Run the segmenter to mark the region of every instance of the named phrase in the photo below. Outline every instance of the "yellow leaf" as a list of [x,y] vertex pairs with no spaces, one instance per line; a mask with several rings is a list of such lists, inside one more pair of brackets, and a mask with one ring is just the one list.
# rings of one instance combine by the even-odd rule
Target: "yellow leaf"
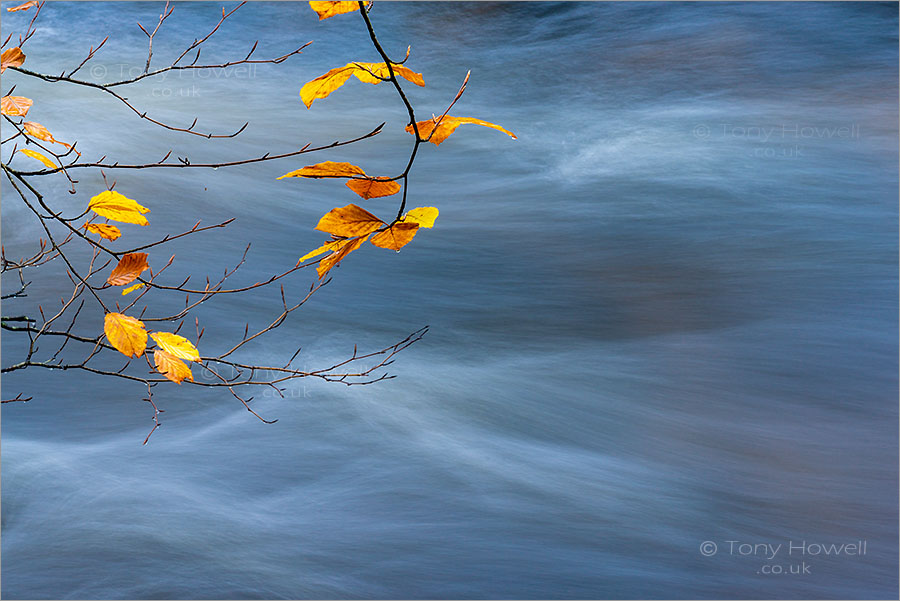
[[98,214],[111,220],[145,226],[149,223],[143,214],[150,212],[147,208],[115,191],[104,191],[90,199],[89,208]]
[[142,288],[145,287],[145,284],[141,282],[137,283],[124,289],[121,294],[124,296],[134,291]]
[[38,0],[30,0],[22,4],[7,9],[8,12],[26,11],[38,4]]
[[138,277],[143,271],[149,269],[147,261],[148,253],[128,253],[121,258],[118,264],[111,272],[107,280],[107,284],[118,286],[128,284]]
[[4,72],[9,66],[16,67],[20,66],[24,63],[26,56],[18,46],[13,48],[10,48],[3,52],[0,58],[0,73]]
[[351,177],[355,175],[365,175],[365,172],[359,167],[346,162],[338,162],[326,161],[326,162],[304,167],[286,174],[276,179],[281,179],[289,177],[328,178]]
[[138,319],[118,313],[107,313],[105,317],[104,333],[112,346],[128,357],[133,356],[137,357],[143,355],[147,341],[147,333],[142,322]]
[[[348,63],[357,67],[353,74],[361,81],[375,85],[381,83],[383,79],[389,79],[390,73],[386,63],[360,63]],[[402,65],[392,63],[391,65],[395,75],[403,78],[419,86],[424,87],[424,80],[422,74],[416,73],[410,69]]]
[[313,250],[303,256],[299,259],[298,264],[329,251],[337,251],[349,241],[347,240],[332,240]]
[[355,1],[309,1],[310,7],[319,15],[319,20],[323,20],[330,17],[355,11],[359,9],[359,4]]
[[401,220],[403,222],[417,223],[420,227],[432,228],[439,213],[438,209],[434,207],[421,207],[410,210],[406,213]]
[[118,227],[110,224],[101,224],[87,223],[82,227],[86,228],[89,232],[98,234],[103,238],[113,241],[117,239],[121,236],[121,232]]
[[327,97],[332,92],[344,84],[351,76],[356,68],[351,63],[343,67],[333,69],[305,84],[301,89],[300,93],[301,99],[308,109],[315,99]]
[[401,185],[395,181],[390,180],[387,178],[368,178],[366,179],[352,179],[346,183],[348,187],[359,195],[364,199],[368,199],[393,195],[400,191]]
[[339,250],[337,250],[320,261],[317,267],[317,271],[320,279],[324,278],[327,273],[334,267],[340,263],[349,253],[357,249],[370,236],[367,234],[364,236],[345,241],[345,244],[341,246]]
[[162,350],[154,350],[154,361],[157,371],[162,374],[168,379],[179,384],[185,379],[194,382],[190,367],[177,358]]
[[39,123],[33,122],[24,122],[22,125],[28,134],[36,138],[53,143],[61,144],[66,147],[71,147],[71,145],[64,142],[59,141],[54,138],[47,128]]
[[34,102],[30,99],[25,97],[11,96],[4,96],[0,101],[0,114],[11,116],[25,116]]
[[[383,82],[380,78],[387,79],[389,75],[386,63],[360,63],[348,63],[342,67],[335,68],[307,83],[301,88],[300,95],[303,102],[309,108],[315,99],[324,98],[343,85],[353,74],[361,81],[375,85]],[[424,80],[421,74],[415,72],[403,66],[391,63],[395,74],[408,80],[420,86],[424,86]]]
[[[507,134],[514,139],[518,138],[511,132],[498,125],[474,118],[462,117],[454,117],[445,115],[436,129],[434,121],[430,120],[421,121],[416,123],[420,136],[423,140],[428,138],[432,131],[435,130],[430,140],[433,144],[438,145],[453,133],[459,125],[466,123],[476,124],[492,128]],[[407,132],[415,135],[412,125],[409,125],[405,128]]]
[[19,153],[20,152],[31,158],[38,160],[50,169],[56,169],[60,167],[52,161],[47,157],[41,153],[30,149],[19,149]]
[[398,222],[389,228],[374,235],[371,240],[373,245],[383,248],[387,248],[398,251],[404,246],[410,242],[416,234],[419,227],[418,223],[412,223]]
[[344,207],[333,209],[321,218],[315,229],[339,236],[349,238],[368,234],[375,231],[384,224],[379,218],[353,203]]
[[154,341],[167,353],[177,358],[196,362],[200,361],[200,357],[198,349],[187,339],[181,336],[172,333],[164,332],[156,332],[150,334]]

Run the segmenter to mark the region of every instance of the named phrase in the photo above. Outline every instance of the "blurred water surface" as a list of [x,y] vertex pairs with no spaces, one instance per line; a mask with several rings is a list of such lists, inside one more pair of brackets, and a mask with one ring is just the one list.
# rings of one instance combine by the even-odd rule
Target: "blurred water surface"
[[[274,337],[247,349],[245,360],[278,363],[302,343],[301,363],[316,368],[359,348],[379,348],[428,323],[429,336],[397,358],[394,380],[359,389],[301,381],[282,399],[260,395],[255,408],[279,423],[261,425],[231,398],[186,386],[159,391],[165,422],[146,448],[139,446],[151,423],[141,389],[80,374],[23,372],[4,377],[4,398],[25,390],[35,401],[3,407],[2,595],[6,598],[631,598],[888,598],[897,596],[897,9],[895,4],[376,3],[371,16],[389,52],[398,57],[411,44],[410,68],[424,73],[427,87],[407,90],[422,116],[442,111],[469,68],[472,82],[453,113],[498,122],[519,135],[515,142],[493,130],[466,125],[439,148],[423,147],[409,184],[411,206],[437,205],[442,216],[400,254],[365,248],[336,271],[334,281]],[[377,61],[358,14],[318,22],[306,3],[259,3],[244,6],[212,39],[200,62],[242,57],[258,37],[260,55],[276,56],[315,39],[299,58],[243,72],[187,73],[137,85],[127,97],[157,118],[221,133],[252,123],[236,140],[209,141],[154,128],[93,89],[40,83],[8,71],[3,84],[37,100],[30,116],[90,156],[145,163],[173,151],[194,161],[234,159],[356,136],[387,120],[384,134],[346,149],[229,170],[116,173],[118,189],[152,208],[151,228],[127,234],[135,241],[203,221],[238,217],[230,229],[172,244],[177,274],[217,275],[255,241],[238,283],[257,282],[322,241],[311,225],[331,207],[359,201],[338,182],[274,179],[287,171],[321,160],[349,160],[373,173],[396,173],[406,161],[405,111],[389,88],[352,82],[308,111],[296,97],[302,83],[351,60]],[[27,48],[28,65],[53,74],[78,63],[88,47],[113,34],[84,76],[109,81],[143,65],[146,41],[134,22],[155,23],[160,3],[49,3]],[[206,355],[271,317],[279,302],[274,292],[220,300],[203,308]],[[154,64],[164,65],[222,14],[217,3],[179,3],[154,44]],[[764,557],[729,552],[729,540],[754,543],[847,543],[866,539],[866,556]],[[11,256],[27,254],[39,233],[4,181],[3,242]],[[81,207],[102,185],[98,174],[84,172],[74,197],[60,176],[42,182],[54,207]],[[59,270],[35,278],[27,304],[61,295],[67,281]],[[810,565],[811,575],[759,575],[763,564],[799,564]],[[30,13],[4,13],[3,35],[23,25]],[[13,361],[21,343],[4,335],[5,363]],[[299,295],[313,276],[300,275],[287,290]],[[716,556],[700,554],[703,540],[719,544]],[[366,204],[389,214],[393,199]]]

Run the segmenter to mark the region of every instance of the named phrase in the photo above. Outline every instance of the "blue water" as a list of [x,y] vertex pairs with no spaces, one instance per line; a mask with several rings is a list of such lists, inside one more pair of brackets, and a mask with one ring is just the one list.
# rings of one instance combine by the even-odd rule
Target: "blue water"
[[[411,206],[439,206],[440,219],[399,254],[368,248],[354,254],[279,335],[247,348],[241,359],[277,364],[303,344],[299,363],[314,369],[359,348],[380,348],[429,323],[431,332],[390,366],[397,379],[358,388],[300,380],[283,399],[261,394],[254,408],[278,423],[264,426],[228,396],[184,385],[159,389],[164,423],[145,448],[140,444],[152,424],[140,387],[75,373],[18,372],[3,378],[3,399],[25,391],[34,401],[3,406],[2,596],[21,598],[897,598],[897,360],[898,21],[896,4],[778,3],[376,3],[371,16],[389,52],[397,56],[411,43],[410,67],[424,73],[427,87],[408,91],[421,116],[441,112],[470,68],[470,86],[453,113],[493,120],[518,134],[517,142],[486,128],[463,126],[439,148],[423,147],[409,183]],[[318,22],[306,3],[250,3],[215,36],[201,58],[212,61],[243,56],[258,37],[261,55],[275,56],[315,39],[301,57],[243,74],[171,77],[133,87],[128,98],[156,117],[221,133],[252,123],[237,140],[207,141],[154,128],[95,91],[4,74],[3,87],[37,100],[29,116],[90,156],[147,162],[173,149],[193,161],[233,159],[352,137],[388,121],[380,137],[341,150],[226,170],[116,173],[117,188],[151,208],[151,225],[130,240],[235,216],[231,229],[172,244],[173,274],[216,275],[254,241],[239,283],[257,282],[322,242],[312,225],[324,211],[355,199],[339,182],[274,179],[289,170],[321,160],[350,160],[372,173],[397,173],[409,152],[404,110],[388,87],[352,83],[306,111],[296,96],[302,83],[351,60],[376,60],[358,14]],[[53,74],[80,61],[86,48],[113,34],[84,77],[111,80],[143,64],[146,40],[134,22],[155,23],[158,3],[49,3],[26,50],[27,65]],[[274,290],[212,302],[202,310],[204,354],[225,349],[244,329],[271,320],[281,301]],[[180,3],[155,42],[154,60],[163,65],[219,18],[218,3]],[[39,232],[3,182],[4,246],[11,256],[28,254]],[[75,197],[59,175],[40,182],[54,206],[76,212],[103,186],[99,174],[84,171]],[[67,279],[55,265],[34,276],[28,300],[4,303],[4,313],[27,311],[65,292]],[[866,553],[830,555],[786,551],[790,545],[851,544],[862,539]],[[745,543],[783,545],[773,560],[740,546]],[[22,343],[4,335],[4,365],[14,361]],[[285,286],[289,295],[305,290],[313,276],[302,273]],[[3,36],[31,16],[4,13]],[[85,316],[84,331],[100,331],[100,313]],[[365,204],[389,215],[393,198]],[[701,554],[704,541],[717,543],[716,555]],[[777,564],[786,574],[760,574]],[[790,574],[802,562],[811,573]]]

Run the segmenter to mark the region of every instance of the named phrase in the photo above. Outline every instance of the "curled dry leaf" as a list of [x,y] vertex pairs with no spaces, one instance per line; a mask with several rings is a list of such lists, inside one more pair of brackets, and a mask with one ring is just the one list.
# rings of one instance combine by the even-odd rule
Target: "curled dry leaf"
[[185,379],[187,379],[193,382],[193,377],[190,367],[177,358],[163,350],[154,350],[154,361],[157,371],[162,374],[168,379],[179,384]]
[[[433,120],[420,121],[416,123],[420,137],[424,140],[431,136],[430,141],[437,146],[453,133],[459,125],[468,123],[480,125],[498,130],[508,135],[514,139],[518,138],[511,132],[498,125],[475,118],[463,117],[453,117],[446,114],[436,128]],[[409,125],[404,129],[411,134],[416,135],[412,125]]]
[[355,1],[310,1],[309,5],[318,15],[320,21],[337,15],[352,12],[359,9],[359,4]]
[[47,128],[39,123],[33,122],[24,122],[23,126],[27,133],[31,136],[38,139],[62,145],[68,148],[72,145],[59,141],[54,138]]
[[436,219],[439,214],[439,210],[435,207],[421,207],[409,210],[401,219],[402,222],[415,223],[421,227],[432,228]]
[[4,72],[9,67],[16,67],[20,66],[24,63],[26,56],[19,47],[6,49],[0,56],[0,73]]
[[353,203],[344,207],[333,209],[321,218],[315,229],[339,236],[348,238],[366,235],[375,231],[385,223],[381,219]]
[[4,96],[0,101],[0,114],[11,116],[26,116],[33,103],[33,101],[29,98],[17,96]]
[[121,236],[121,232],[119,228],[114,225],[108,224],[102,224],[86,223],[83,227],[89,232],[98,234],[103,238],[113,241],[117,239]]
[[121,294],[124,296],[136,290],[144,288],[145,284],[142,282],[138,282],[140,283],[135,284],[124,289]]
[[8,12],[26,11],[35,6],[39,4],[37,0],[30,0],[22,4],[7,9]]
[[146,348],[147,334],[143,322],[135,318],[119,313],[107,313],[105,317],[104,333],[112,346],[128,357],[136,357],[141,356]]
[[19,149],[19,153],[20,152],[31,158],[38,160],[50,169],[56,169],[60,167],[47,157],[41,153],[30,149]]
[[324,278],[327,273],[334,267],[338,265],[349,253],[359,248],[369,235],[367,235],[344,241],[345,243],[337,250],[320,261],[317,267],[317,271],[320,279]]
[[303,262],[311,258],[313,258],[327,252],[340,250],[343,246],[349,242],[349,240],[345,240],[334,240],[326,242],[326,243],[302,256],[298,261],[298,265]]
[[332,178],[351,177],[357,175],[365,175],[365,172],[359,167],[346,162],[340,162],[326,161],[326,162],[304,167],[286,174],[277,178],[280,179],[291,177],[322,178]]
[[99,215],[115,221],[145,226],[149,223],[143,215],[151,211],[147,208],[117,192],[107,190],[91,198],[89,208]]
[[[359,63],[348,63],[344,66],[333,69],[307,83],[301,88],[300,95],[303,102],[309,109],[315,99],[325,98],[345,83],[353,74],[361,81],[377,85],[389,77],[387,63]],[[421,74],[414,72],[406,67],[392,63],[392,67],[396,75],[404,78],[420,86],[424,86],[424,80]]]
[[364,179],[352,179],[345,184],[364,199],[368,199],[393,195],[400,191],[401,187],[399,183],[388,178],[368,178]]
[[149,334],[160,348],[169,354],[180,359],[196,362],[200,362],[200,357],[198,349],[187,339],[181,336],[172,333],[164,332],[156,332]]
[[419,224],[410,222],[398,222],[385,230],[377,233],[371,237],[371,242],[376,246],[391,249],[397,251],[410,242],[416,234],[419,228]]
[[107,279],[107,283],[114,286],[119,286],[127,284],[134,280],[145,270],[150,269],[147,261],[148,253],[128,253],[121,258],[118,264],[112,271]]

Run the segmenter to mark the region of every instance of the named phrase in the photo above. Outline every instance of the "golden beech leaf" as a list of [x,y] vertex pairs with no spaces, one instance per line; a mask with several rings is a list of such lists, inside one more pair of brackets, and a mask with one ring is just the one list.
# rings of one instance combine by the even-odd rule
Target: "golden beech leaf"
[[35,138],[53,143],[59,144],[68,148],[72,145],[59,141],[55,139],[46,127],[36,122],[24,122],[22,125],[28,134]]
[[359,167],[346,162],[338,162],[326,161],[326,162],[304,167],[286,174],[277,178],[280,179],[291,177],[322,178],[330,178],[351,177],[355,175],[365,175],[365,172]]
[[313,250],[301,257],[298,261],[299,264],[309,259],[320,255],[326,252],[340,250],[343,246],[349,242],[349,240],[332,240]]
[[340,248],[320,261],[317,268],[319,279],[323,279],[328,272],[342,261],[348,254],[361,246],[369,236],[367,233],[366,235],[346,241]]
[[[353,74],[361,81],[375,85],[390,77],[386,63],[370,63],[358,62],[356,63],[348,63],[342,67],[335,68],[305,84],[301,89],[300,96],[305,105],[309,108],[315,99],[325,98],[345,83]],[[394,73],[420,86],[424,86],[424,80],[421,74],[414,72],[406,67],[392,63]]]
[[172,356],[189,361],[200,362],[200,357],[198,349],[187,339],[181,336],[172,333],[164,332],[157,332],[149,334],[160,348]]
[[301,89],[300,93],[301,99],[308,109],[315,99],[327,97],[332,92],[344,84],[351,76],[356,67],[351,64],[345,66],[333,69],[305,84]]
[[30,99],[25,97],[13,96],[4,96],[0,101],[0,114],[11,116],[25,116],[34,102]]
[[50,169],[56,169],[60,167],[47,157],[41,153],[30,149],[19,149],[19,153],[20,152],[31,158],[38,160]]
[[[375,85],[380,83],[385,79],[389,79],[390,73],[386,63],[349,63],[348,66],[354,65],[358,67],[352,73],[361,81]],[[425,85],[422,74],[416,73],[407,67],[395,63],[391,63],[394,74],[422,87]]]
[[432,228],[439,213],[438,209],[434,207],[420,207],[408,211],[401,219],[402,222],[415,223],[421,227]]
[[98,234],[103,238],[113,241],[117,239],[121,236],[121,232],[119,228],[114,225],[108,224],[102,224],[86,223],[83,227],[87,229],[89,232]]
[[315,229],[339,236],[348,238],[365,235],[375,231],[384,224],[379,218],[353,203],[344,207],[333,209],[321,218]]
[[0,58],[0,73],[4,72],[9,67],[16,67],[20,66],[24,63],[26,56],[18,46],[13,48],[10,48],[3,52]]
[[[518,138],[511,132],[498,125],[474,118],[464,117],[454,117],[445,115],[436,129],[434,121],[430,120],[421,121],[416,123],[419,132],[419,136],[423,139],[427,139],[433,130],[435,130],[430,140],[433,144],[438,145],[453,133],[459,125],[467,123],[476,124],[495,129],[507,134],[514,139]],[[409,125],[405,128],[407,132],[415,135],[412,125]]]
[[124,289],[121,294],[124,296],[134,291],[145,287],[145,284],[141,282],[137,283]]
[[388,178],[368,178],[364,179],[352,179],[347,182],[346,185],[364,199],[368,199],[393,195],[400,191],[401,185],[395,181],[393,181]]
[[162,374],[168,379],[179,384],[185,379],[194,381],[190,367],[177,358],[163,350],[154,350],[154,361],[157,371]]
[[310,7],[319,15],[319,20],[323,20],[337,15],[352,12],[358,10],[360,5],[355,1],[309,1]]
[[89,208],[99,215],[115,221],[145,226],[149,223],[143,214],[150,212],[147,208],[117,192],[107,190],[91,198]]
[[135,318],[118,313],[107,313],[105,317],[104,333],[112,346],[128,357],[137,357],[143,355],[147,342],[147,333],[142,322]]
[[416,234],[420,224],[414,223],[398,222],[389,228],[374,235],[371,239],[372,244],[379,247],[391,249],[397,251],[410,242]]
[[121,258],[118,264],[111,272],[106,283],[115,286],[119,286],[127,284],[134,280],[145,270],[150,269],[147,261],[148,253],[128,253]]
[[8,12],[26,11],[38,4],[38,0],[30,0],[22,4],[7,9]]

